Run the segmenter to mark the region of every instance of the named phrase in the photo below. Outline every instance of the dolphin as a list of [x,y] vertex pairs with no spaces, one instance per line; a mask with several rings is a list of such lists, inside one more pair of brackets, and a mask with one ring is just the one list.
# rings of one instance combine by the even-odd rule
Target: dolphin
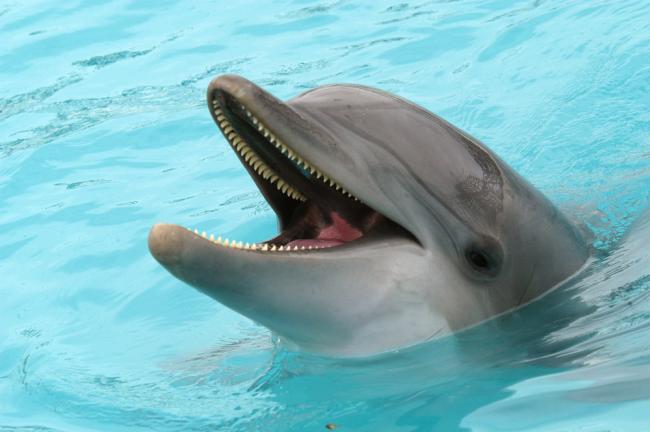
[[271,329],[288,348],[337,357],[366,356],[402,348],[464,329],[530,302],[578,273],[590,255],[583,233],[548,199],[475,138],[414,103],[378,89],[348,84],[320,86],[284,102],[243,77],[227,74],[213,79],[206,94],[212,117],[278,218],[279,235],[260,244],[224,239],[171,224],[154,224],[148,236],[149,249],[156,260],[175,276],[232,309]]

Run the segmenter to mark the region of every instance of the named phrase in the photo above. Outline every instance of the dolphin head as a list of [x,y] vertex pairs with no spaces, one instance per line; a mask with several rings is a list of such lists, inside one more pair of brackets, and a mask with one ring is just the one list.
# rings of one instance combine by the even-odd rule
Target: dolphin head
[[242,77],[227,75],[213,79],[207,91],[211,115],[277,216],[280,234],[258,245],[207,237],[176,225],[156,224],[149,234],[149,247],[154,257],[174,275],[231,308],[271,329],[287,344],[303,350],[338,356],[368,355],[413,344],[466,327],[530,301],[575,273],[587,259],[587,250],[578,230],[542,195],[476,139],[415,104],[376,89],[353,85],[322,86],[284,102]]

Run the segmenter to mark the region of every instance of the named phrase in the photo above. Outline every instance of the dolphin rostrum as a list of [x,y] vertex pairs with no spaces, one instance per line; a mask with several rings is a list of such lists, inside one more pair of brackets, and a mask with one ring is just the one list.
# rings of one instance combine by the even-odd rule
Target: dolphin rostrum
[[156,224],[149,233],[149,248],[154,257],[172,274],[230,308],[273,330],[289,347],[334,356],[364,356],[403,347],[460,330],[535,299],[579,271],[588,258],[587,244],[580,231],[545,197],[479,141],[416,104],[377,89],[355,85],[332,85],[319,87],[284,102],[242,77],[227,74],[214,79],[208,87],[208,103],[212,117],[278,217],[280,235],[257,245],[211,237],[172,224]]

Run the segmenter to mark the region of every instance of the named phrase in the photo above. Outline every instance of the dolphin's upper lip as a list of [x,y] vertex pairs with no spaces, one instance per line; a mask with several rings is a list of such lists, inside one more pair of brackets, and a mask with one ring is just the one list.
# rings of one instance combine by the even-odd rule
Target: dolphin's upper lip
[[[258,87],[241,77],[225,75],[214,79],[208,89],[208,103],[212,117],[278,217],[281,232],[278,236],[263,243],[253,244],[223,238],[194,230],[198,234],[213,242],[215,246],[249,250],[257,252],[284,251],[311,253],[315,249],[327,249],[337,246],[351,246],[354,241],[374,232],[373,238],[384,238],[388,236],[412,237],[407,231],[363,203],[363,197],[356,198],[342,185],[320,170],[315,162],[306,159],[291,147],[292,131],[314,131],[318,126],[307,122],[286,105]],[[170,226],[160,226],[152,230],[154,255],[166,261],[174,255],[174,246],[158,245],[166,241],[165,233]]]

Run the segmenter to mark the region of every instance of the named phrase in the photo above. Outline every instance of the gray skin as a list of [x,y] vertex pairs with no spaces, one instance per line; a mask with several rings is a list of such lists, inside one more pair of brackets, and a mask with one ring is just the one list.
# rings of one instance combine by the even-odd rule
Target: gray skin
[[[334,85],[319,87],[284,102],[242,77],[227,74],[212,81],[208,89],[209,107],[214,99],[224,94],[246,107],[299,155],[311,162],[363,202],[409,232],[411,236],[391,229],[367,233],[363,238],[338,247],[306,252],[255,252],[221,247],[177,225],[156,224],[149,234],[149,247],[154,257],[175,276],[232,309],[271,329],[291,348],[333,356],[365,356],[408,346],[466,328],[533,300],[577,273],[588,259],[588,248],[582,234],[549,200],[476,139],[414,103],[379,90],[355,85]],[[247,167],[266,198],[279,215],[281,229],[287,222],[273,192]],[[478,268],[469,257],[470,251],[479,251],[488,261],[488,268]]]

